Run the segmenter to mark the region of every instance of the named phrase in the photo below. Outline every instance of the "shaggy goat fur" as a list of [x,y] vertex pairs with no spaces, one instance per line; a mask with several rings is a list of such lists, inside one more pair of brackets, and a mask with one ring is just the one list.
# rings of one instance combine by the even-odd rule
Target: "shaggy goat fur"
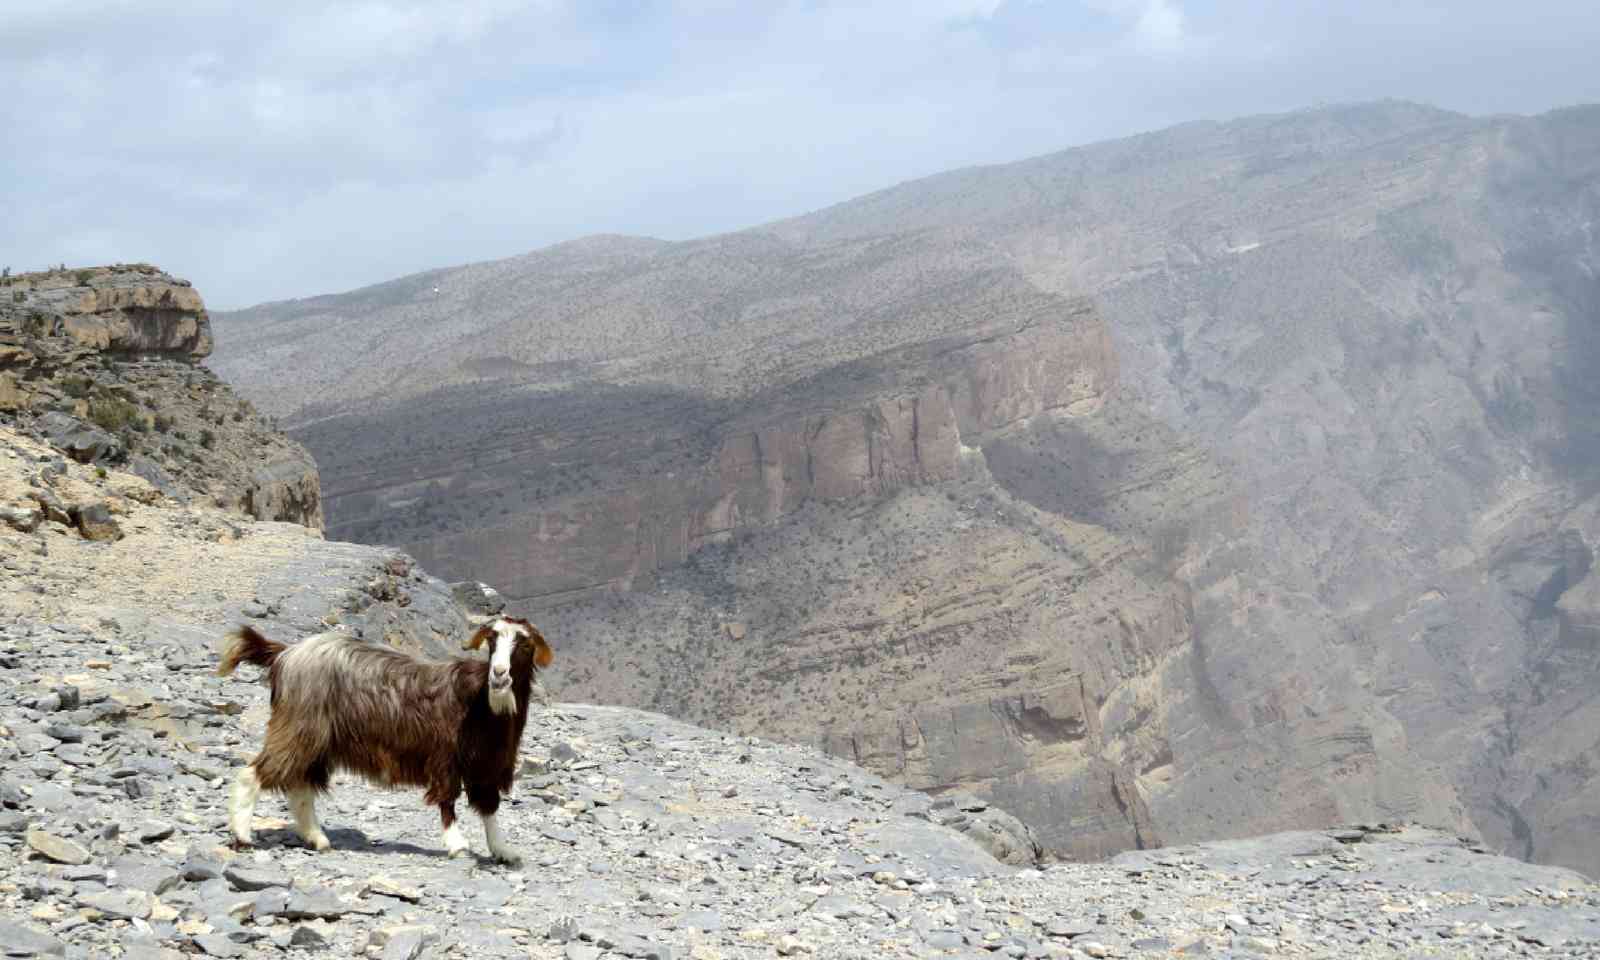
[[291,646],[270,640],[248,625],[231,634],[217,671],[226,676],[244,662],[267,668],[271,689],[271,714],[262,751],[237,777],[231,805],[231,827],[238,843],[249,844],[252,812],[260,789],[285,792],[301,836],[315,849],[330,845],[315,816],[315,794],[326,791],[333,773],[347,771],[382,786],[423,786],[427,803],[439,807],[449,854],[463,854],[467,848],[456,824],[455,801],[465,787],[469,805],[482,817],[491,854],[511,863],[519,859],[502,840],[494,818],[502,795],[511,790],[535,674],[554,657],[542,634],[524,619],[500,617],[481,627],[467,644],[473,650],[492,639],[490,660],[462,659],[434,663],[335,633],[321,633]]

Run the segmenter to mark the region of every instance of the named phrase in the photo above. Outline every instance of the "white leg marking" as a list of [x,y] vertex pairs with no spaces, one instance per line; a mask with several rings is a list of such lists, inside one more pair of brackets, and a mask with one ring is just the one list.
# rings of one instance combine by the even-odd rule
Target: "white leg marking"
[[240,770],[236,778],[230,801],[230,825],[236,841],[243,846],[252,843],[252,819],[254,810],[260,791],[260,784],[252,765],[247,765]]
[[331,843],[319,823],[315,808],[315,792],[307,788],[289,792],[288,801],[296,823],[297,832],[314,849],[320,852],[331,848]]
[[451,857],[458,857],[466,854],[468,850],[468,845],[460,830],[459,820],[444,831],[443,838],[447,853]]
[[500,830],[495,815],[486,815],[482,817],[488,849],[496,860],[513,867],[521,865],[522,859],[519,853],[507,843]]

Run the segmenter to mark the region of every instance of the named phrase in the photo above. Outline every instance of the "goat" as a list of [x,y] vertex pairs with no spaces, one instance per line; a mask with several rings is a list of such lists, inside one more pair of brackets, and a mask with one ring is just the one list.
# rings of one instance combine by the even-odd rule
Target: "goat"
[[445,849],[452,858],[468,851],[456,820],[455,803],[464,786],[469,804],[482,818],[488,848],[495,860],[516,866],[521,858],[503,839],[495,818],[502,795],[510,792],[536,674],[553,660],[552,650],[540,632],[525,619],[500,616],[478,628],[466,645],[474,651],[492,639],[489,660],[457,658],[444,662],[428,661],[329,631],[289,645],[273,641],[246,624],[229,635],[216,673],[227,676],[244,662],[268,669],[271,711],[262,751],[237,775],[230,802],[230,826],[237,845],[250,845],[253,812],[261,789],[285,793],[301,838],[318,852],[331,846],[316,817],[315,799],[336,772],[351,772],[379,786],[425,786],[425,802],[440,808]]

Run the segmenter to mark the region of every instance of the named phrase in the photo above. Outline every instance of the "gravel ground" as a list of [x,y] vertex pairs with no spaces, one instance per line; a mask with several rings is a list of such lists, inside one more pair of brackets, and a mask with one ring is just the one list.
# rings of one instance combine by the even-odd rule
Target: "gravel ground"
[[290,830],[282,800],[267,797],[258,809],[257,848],[236,853],[225,845],[224,809],[233,769],[253,755],[266,718],[265,690],[247,668],[226,681],[213,677],[210,649],[115,639],[70,626],[18,620],[0,632],[0,942],[9,956],[251,956],[324,952],[331,956],[598,957],[1249,956],[1592,956],[1600,953],[1600,888],[1575,873],[1503,859],[1431,830],[1382,828],[1276,835],[1244,841],[1126,854],[1108,863],[1022,868],[1001,864],[974,842],[943,825],[940,803],[812,751],[724,735],[639,711],[559,702],[535,714],[524,749],[523,775],[501,821],[527,861],[518,871],[492,864],[475,829],[472,858],[446,859],[435,816],[414,792],[387,792],[342,779],[320,806],[334,849],[315,855]]

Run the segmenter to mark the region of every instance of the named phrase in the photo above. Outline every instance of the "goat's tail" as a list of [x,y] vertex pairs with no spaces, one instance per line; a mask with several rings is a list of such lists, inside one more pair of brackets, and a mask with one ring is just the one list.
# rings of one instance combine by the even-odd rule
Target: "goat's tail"
[[221,676],[231,675],[240,663],[250,663],[263,668],[269,668],[283,651],[287,649],[287,645],[270,639],[249,625],[243,625],[226,637],[228,641],[216,672]]

